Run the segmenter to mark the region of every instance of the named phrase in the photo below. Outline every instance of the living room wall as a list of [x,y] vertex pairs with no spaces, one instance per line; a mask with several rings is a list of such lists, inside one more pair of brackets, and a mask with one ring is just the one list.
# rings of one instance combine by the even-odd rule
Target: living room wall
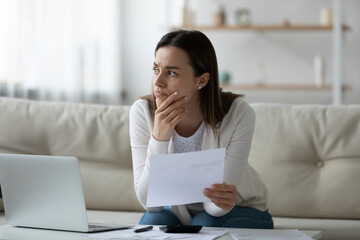
[[[325,83],[332,83],[332,31],[276,32],[268,32],[210,31],[203,31],[213,43],[217,52],[220,71],[229,71],[232,83],[257,83],[258,65],[263,64],[266,70],[265,79],[266,83],[277,83],[310,84],[314,83],[313,68],[314,57],[319,54],[323,58]],[[124,0],[122,8],[123,52],[122,58],[123,66],[122,78],[124,82],[126,97],[126,103],[131,103],[140,96],[151,92],[151,84],[152,66],[154,55],[154,49],[159,39],[168,31],[169,27],[179,23],[181,0],[168,1],[164,0],[147,1],[139,0]],[[308,24],[319,23],[321,7],[332,7],[332,0],[321,0],[317,1],[307,0],[259,0],[255,1],[247,0],[228,0],[224,1],[204,0],[189,1],[189,8],[195,12],[195,24],[211,24],[213,14],[219,5],[224,6],[228,22],[232,25],[235,9],[244,8],[250,9],[253,24],[282,24],[284,20],[294,24]],[[343,60],[343,83],[351,88],[344,92],[343,104],[360,104],[360,48],[359,44],[360,40],[360,0],[344,0],[343,5],[343,22],[352,28],[344,34]],[[273,102],[303,104],[311,103],[320,104],[331,104],[332,100],[331,91],[242,91],[249,102]]]

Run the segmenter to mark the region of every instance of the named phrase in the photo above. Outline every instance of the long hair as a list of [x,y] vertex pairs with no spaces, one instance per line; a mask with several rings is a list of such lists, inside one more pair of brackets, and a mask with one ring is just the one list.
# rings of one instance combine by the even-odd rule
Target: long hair
[[[213,46],[210,41],[202,32],[194,30],[176,30],[168,33],[161,38],[155,49],[155,55],[160,47],[173,46],[178,47],[186,52],[190,60],[190,64],[194,71],[195,76],[198,77],[205,73],[209,73],[210,77],[207,85],[200,90],[199,96],[200,105],[203,118],[205,123],[209,124],[217,137],[219,142],[219,134],[217,130],[220,126],[223,118],[229,110],[234,99],[242,95],[235,94],[228,92],[222,92],[222,90],[219,86],[219,77],[216,53]],[[156,105],[154,93],[150,95],[144,96],[141,98],[148,101],[151,113],[154,115],[156,109]]]

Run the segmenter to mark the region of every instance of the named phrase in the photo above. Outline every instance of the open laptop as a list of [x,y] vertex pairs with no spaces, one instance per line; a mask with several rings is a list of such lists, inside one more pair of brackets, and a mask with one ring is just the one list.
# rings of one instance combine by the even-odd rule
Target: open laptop
[[8,225],[23,227],[59,230],[82,232],[97,232],[120,229],[125,229],[132,226],[125,226],[100,224],[88,224],[86,209],[81,179],[79,163],[77,157],[49,156],[9,154],[0,154],[0,182],[2,191],[5,213]]

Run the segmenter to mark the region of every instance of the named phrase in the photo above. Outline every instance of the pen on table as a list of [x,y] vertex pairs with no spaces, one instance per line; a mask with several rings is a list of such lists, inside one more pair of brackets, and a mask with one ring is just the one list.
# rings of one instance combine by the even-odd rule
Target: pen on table
[[139,228],[134,230],[135,233],[138,233],[152,230],[153,228],[153,226],[147,226],[149,227]]

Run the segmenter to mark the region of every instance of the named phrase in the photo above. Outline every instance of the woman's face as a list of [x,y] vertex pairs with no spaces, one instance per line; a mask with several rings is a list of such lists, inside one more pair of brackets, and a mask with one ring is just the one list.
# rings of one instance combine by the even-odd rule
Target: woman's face
[[157,107],[159,107],[163,101],[173,93],[177,91],[178,93],[178,98],[186,96],[188,97],[187,103],[194,103],[197,101],[199,94],[199,87],[201,84],[200,77],[196,77],[194,74],[194,70],[190,64],[190,60],[186,52],[179,48],[172,46],[168,46],[159,48],[155,55],[155,59],[153,68],[154,72],[153,79],[153,89],[156,100]]

